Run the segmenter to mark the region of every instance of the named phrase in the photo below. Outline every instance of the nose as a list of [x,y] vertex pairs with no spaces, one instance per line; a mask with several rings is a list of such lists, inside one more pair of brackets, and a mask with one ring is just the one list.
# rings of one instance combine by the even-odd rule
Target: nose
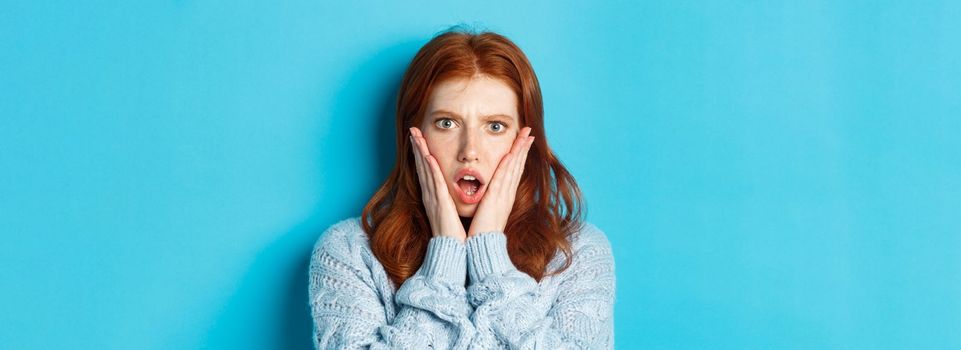
[[458,160],[461,162],[466,163],[478,161],[478,142],[476,132],[468,130],[462,136],[460,147],[458,155]]

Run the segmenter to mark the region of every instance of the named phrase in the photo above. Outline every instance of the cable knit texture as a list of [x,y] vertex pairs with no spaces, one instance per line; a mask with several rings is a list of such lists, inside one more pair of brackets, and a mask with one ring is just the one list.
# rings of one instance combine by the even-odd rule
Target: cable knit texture
[[[313,326],[313,342],[316,349],[613,349],[613,307],[615,287],[614,262],[609,241],[601,230],[589,223],[572,237],[574,256],[571,267],[559,274],[543,278],[539,283],[527,274],[516,269],[508,256],[504,232],[480,232],[463,243],[452,237],[435,237],[430,240],[424,262],[418,271],[395,290],[384,269],[370,250],[368,237],[361,227],[359,217],[354,217],[333,225],[320,237],[313,249],[309,272],[309,297]],[[558,252],[547,268],[552,271],[563,265],[564,255]]]

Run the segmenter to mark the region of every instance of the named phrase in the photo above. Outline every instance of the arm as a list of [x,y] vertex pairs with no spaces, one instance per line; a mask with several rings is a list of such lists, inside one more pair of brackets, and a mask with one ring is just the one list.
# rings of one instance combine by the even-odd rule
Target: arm
[[450,237],[435,237],[430,241],[424,263],[419,270],[402,284],[395,296],[399,308],[395,319],[387,320],[384,306],[375,289],[374,282],[361,258],[349,253],[349,246],[343,236],[331,235],[319,242],[312,257],[310,269],[310,302],[313,321],[313,341],[316,349],[425,349],[430,347],[445,348],[464,348],[473,335],[473,329],[468,318],[470,311],[464,287],[466,273],[465,248],[462,242]]
[[467,291],[469,301],[476,309],[471,317],[477,332],[471,346],[479,348],[495,348],[505,345],[511,349],[613,349],[613,307],[615,283],[614,264],[609,241],[598,231],[586,236],[575,248],[572,264],[564,274],[564,280],[560,282],[558,298],[546,314],[540,314],[531,307],[538,285],[533,278],[517,269],[511,262],[507,253],[505,234],[496,231],[483,233],[470,237],[467,242],[468,268],[472,284]]

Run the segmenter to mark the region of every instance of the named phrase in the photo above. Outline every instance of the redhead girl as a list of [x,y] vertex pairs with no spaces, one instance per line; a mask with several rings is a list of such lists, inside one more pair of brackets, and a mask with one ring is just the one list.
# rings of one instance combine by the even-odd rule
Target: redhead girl
[[438,35],[419,50],[406,71],[399,92],[396,111],[397,162],[389,176],[365,207],[361,216],[342,221],[329,228],[314,245],[309,272],[309,296],[313,325],[313,341],[316,349],[613,349],[614,262],[609,242],[601,230],[582,219],[583,201],[574,179],[550,149],[543,125],[543,105],[538,81],[524,53],[511,40],[493,32],[475,33],[453,30]]

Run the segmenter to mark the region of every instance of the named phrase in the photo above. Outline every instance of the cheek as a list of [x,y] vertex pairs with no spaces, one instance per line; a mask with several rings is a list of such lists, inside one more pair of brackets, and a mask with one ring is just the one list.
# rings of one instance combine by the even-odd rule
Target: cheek
[[427,140],[428,149],[431,154],[437,161],[442,171],[445,175],[448,173],[448,169],[451,164],[456,161],[456,155],[452,153],[456,148],[452,146],[450,141],[435,137],[425,136],[426,142]]
[[428,147],[429,152],[436,158],[440,161],[449,156],[450,150],[452,149],[450,141],[442,138],[425,136]]
[[490,148],[493,151],[490,158],[495,162],[495,165],[501,161],[510,151],[511,147],[513,144],[513,139],[509,139],[505,137],[505,138],[496,141]]

